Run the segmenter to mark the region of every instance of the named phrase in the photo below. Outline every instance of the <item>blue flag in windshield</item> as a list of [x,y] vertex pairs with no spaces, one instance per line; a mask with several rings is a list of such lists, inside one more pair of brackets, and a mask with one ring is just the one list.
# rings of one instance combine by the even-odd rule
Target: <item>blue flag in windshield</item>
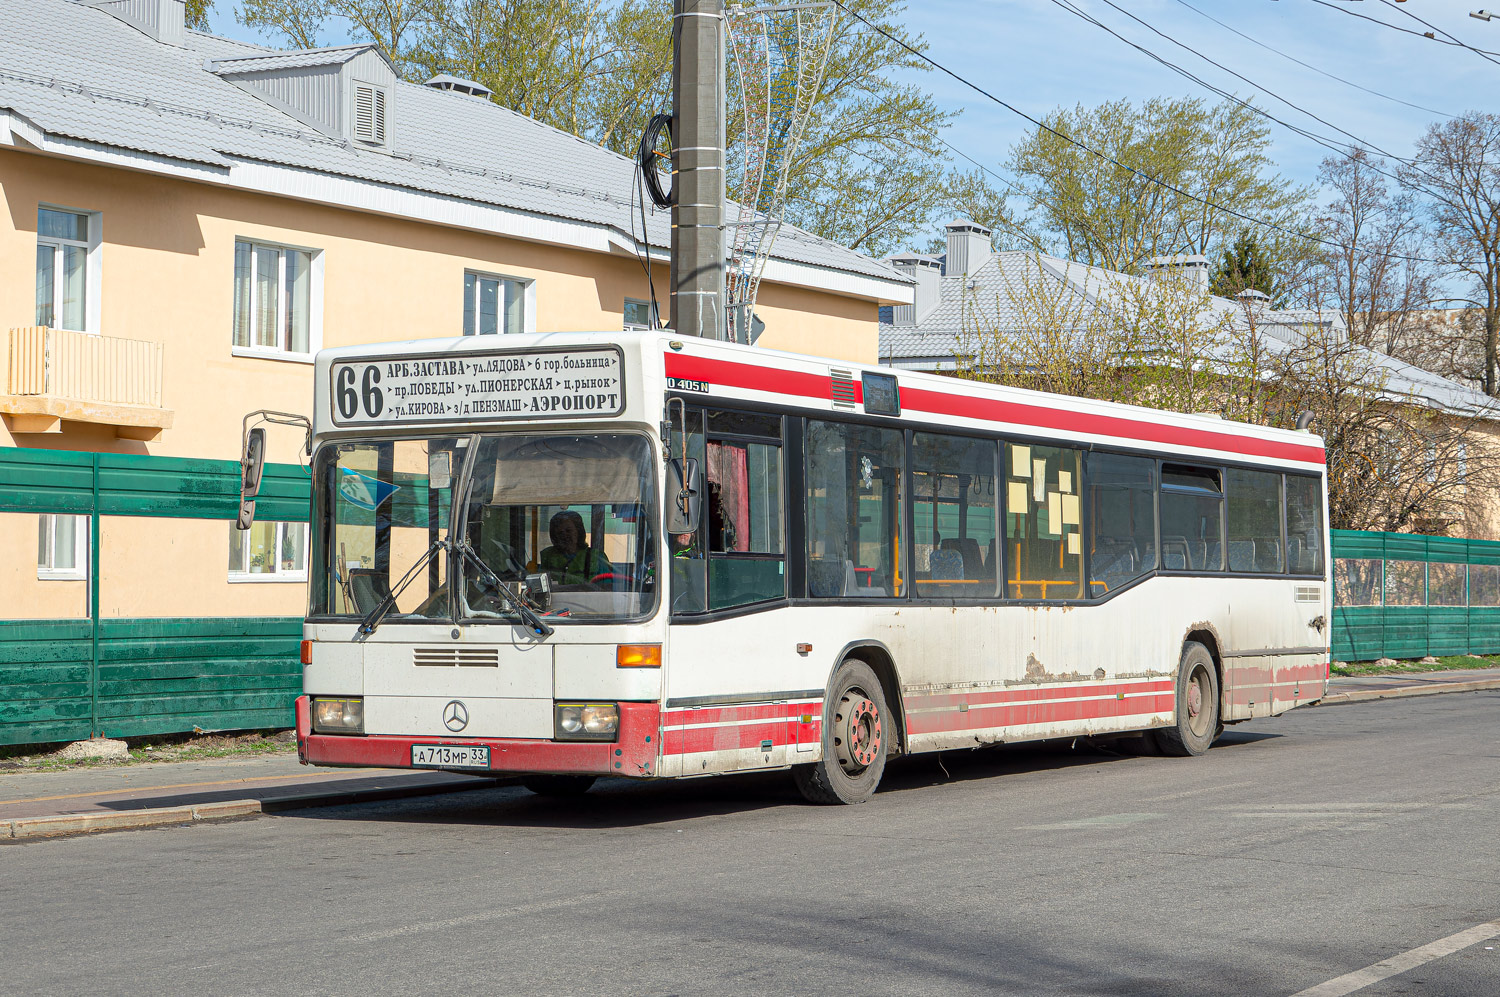
[[375,509],[397,491],[399,487],[359,473],[351,470],[343,469],[339,489],[340,496],[355,506],[369,510]]

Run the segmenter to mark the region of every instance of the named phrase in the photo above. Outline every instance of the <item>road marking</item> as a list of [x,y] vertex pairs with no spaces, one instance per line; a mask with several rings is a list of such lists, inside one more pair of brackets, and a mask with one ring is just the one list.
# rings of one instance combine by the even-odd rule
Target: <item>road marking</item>
[[1292,997],[1343,997],[1374,984],[1409,971],[1427,963],[1445,957],[1477,943],[1500,936],[1500,918],[1454,934],[1297,993]]
[[621,889],[594,892],[488,911],[477,912],[461,916],[404,925],[398,927],[348,936],[341,943],[357,943],[381,941],[422,932],[450,929],[481,922],[549,911],[587,903],[592,903],[629,894],[630,890]]
[[1123,813],[1048,824],[1031,825],[1021,826],[1016,830],[1042,831],[1061,830],[1124,826],[1162,818],[1166,814],[1158,813]]

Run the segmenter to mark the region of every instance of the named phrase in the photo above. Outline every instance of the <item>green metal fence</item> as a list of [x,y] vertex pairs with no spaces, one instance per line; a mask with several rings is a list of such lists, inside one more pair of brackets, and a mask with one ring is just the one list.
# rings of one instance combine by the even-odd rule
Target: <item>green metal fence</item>
[[1335,583],[1332,646],[1334,659],[1354,661],[1448,655],[1500,653],[1500,542],[1404,534],[1336,530],[1331,532]]
[[[238,506],[239,464],[229,461],[0,448],[0,512],[56,513],[89,516],[88,617],[76,619],[0,619],[0,744],[39,743],[102,736],[122,737],[206,729],[243,729],[292,725],[294,700],[300,689],[300,618],[99,618],[100,517],[105,515],[233,520]],[[309,489],[306,471],[295,465],[267,465],[257,506],[258,519],[304,522],[308,519]]]

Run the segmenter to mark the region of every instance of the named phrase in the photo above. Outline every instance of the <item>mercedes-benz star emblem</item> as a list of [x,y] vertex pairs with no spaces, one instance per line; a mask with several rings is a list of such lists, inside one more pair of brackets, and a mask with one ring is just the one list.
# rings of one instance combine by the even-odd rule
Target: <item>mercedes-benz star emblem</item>
[[443,713],[443,720],[445,727],[451,731],[456,732],[463,730],[469,722],[468,710],[463,702],[455,700],[446,704]]

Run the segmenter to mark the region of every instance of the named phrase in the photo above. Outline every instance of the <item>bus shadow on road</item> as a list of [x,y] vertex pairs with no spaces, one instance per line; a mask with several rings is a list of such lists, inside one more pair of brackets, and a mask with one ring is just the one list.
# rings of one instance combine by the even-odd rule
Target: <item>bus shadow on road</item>
[[[517,785],[397,800],[284,811],[279,817],[320,821],[520,828],[609,829],[671,824],[679,821],[788,807],[806,807],[787,770],[696,779],[646,782],[603,778],[587,795],[560,798],[539,796]],[[935,787],[1129,761],[1137,757],[1122,740],[1095,742],[1082,740],[995,746],[894,758],[888,763],[879,792],[880,796]],[[1270,733],[1228,731],[1218,741],[1213,751],[1284,736]]]

